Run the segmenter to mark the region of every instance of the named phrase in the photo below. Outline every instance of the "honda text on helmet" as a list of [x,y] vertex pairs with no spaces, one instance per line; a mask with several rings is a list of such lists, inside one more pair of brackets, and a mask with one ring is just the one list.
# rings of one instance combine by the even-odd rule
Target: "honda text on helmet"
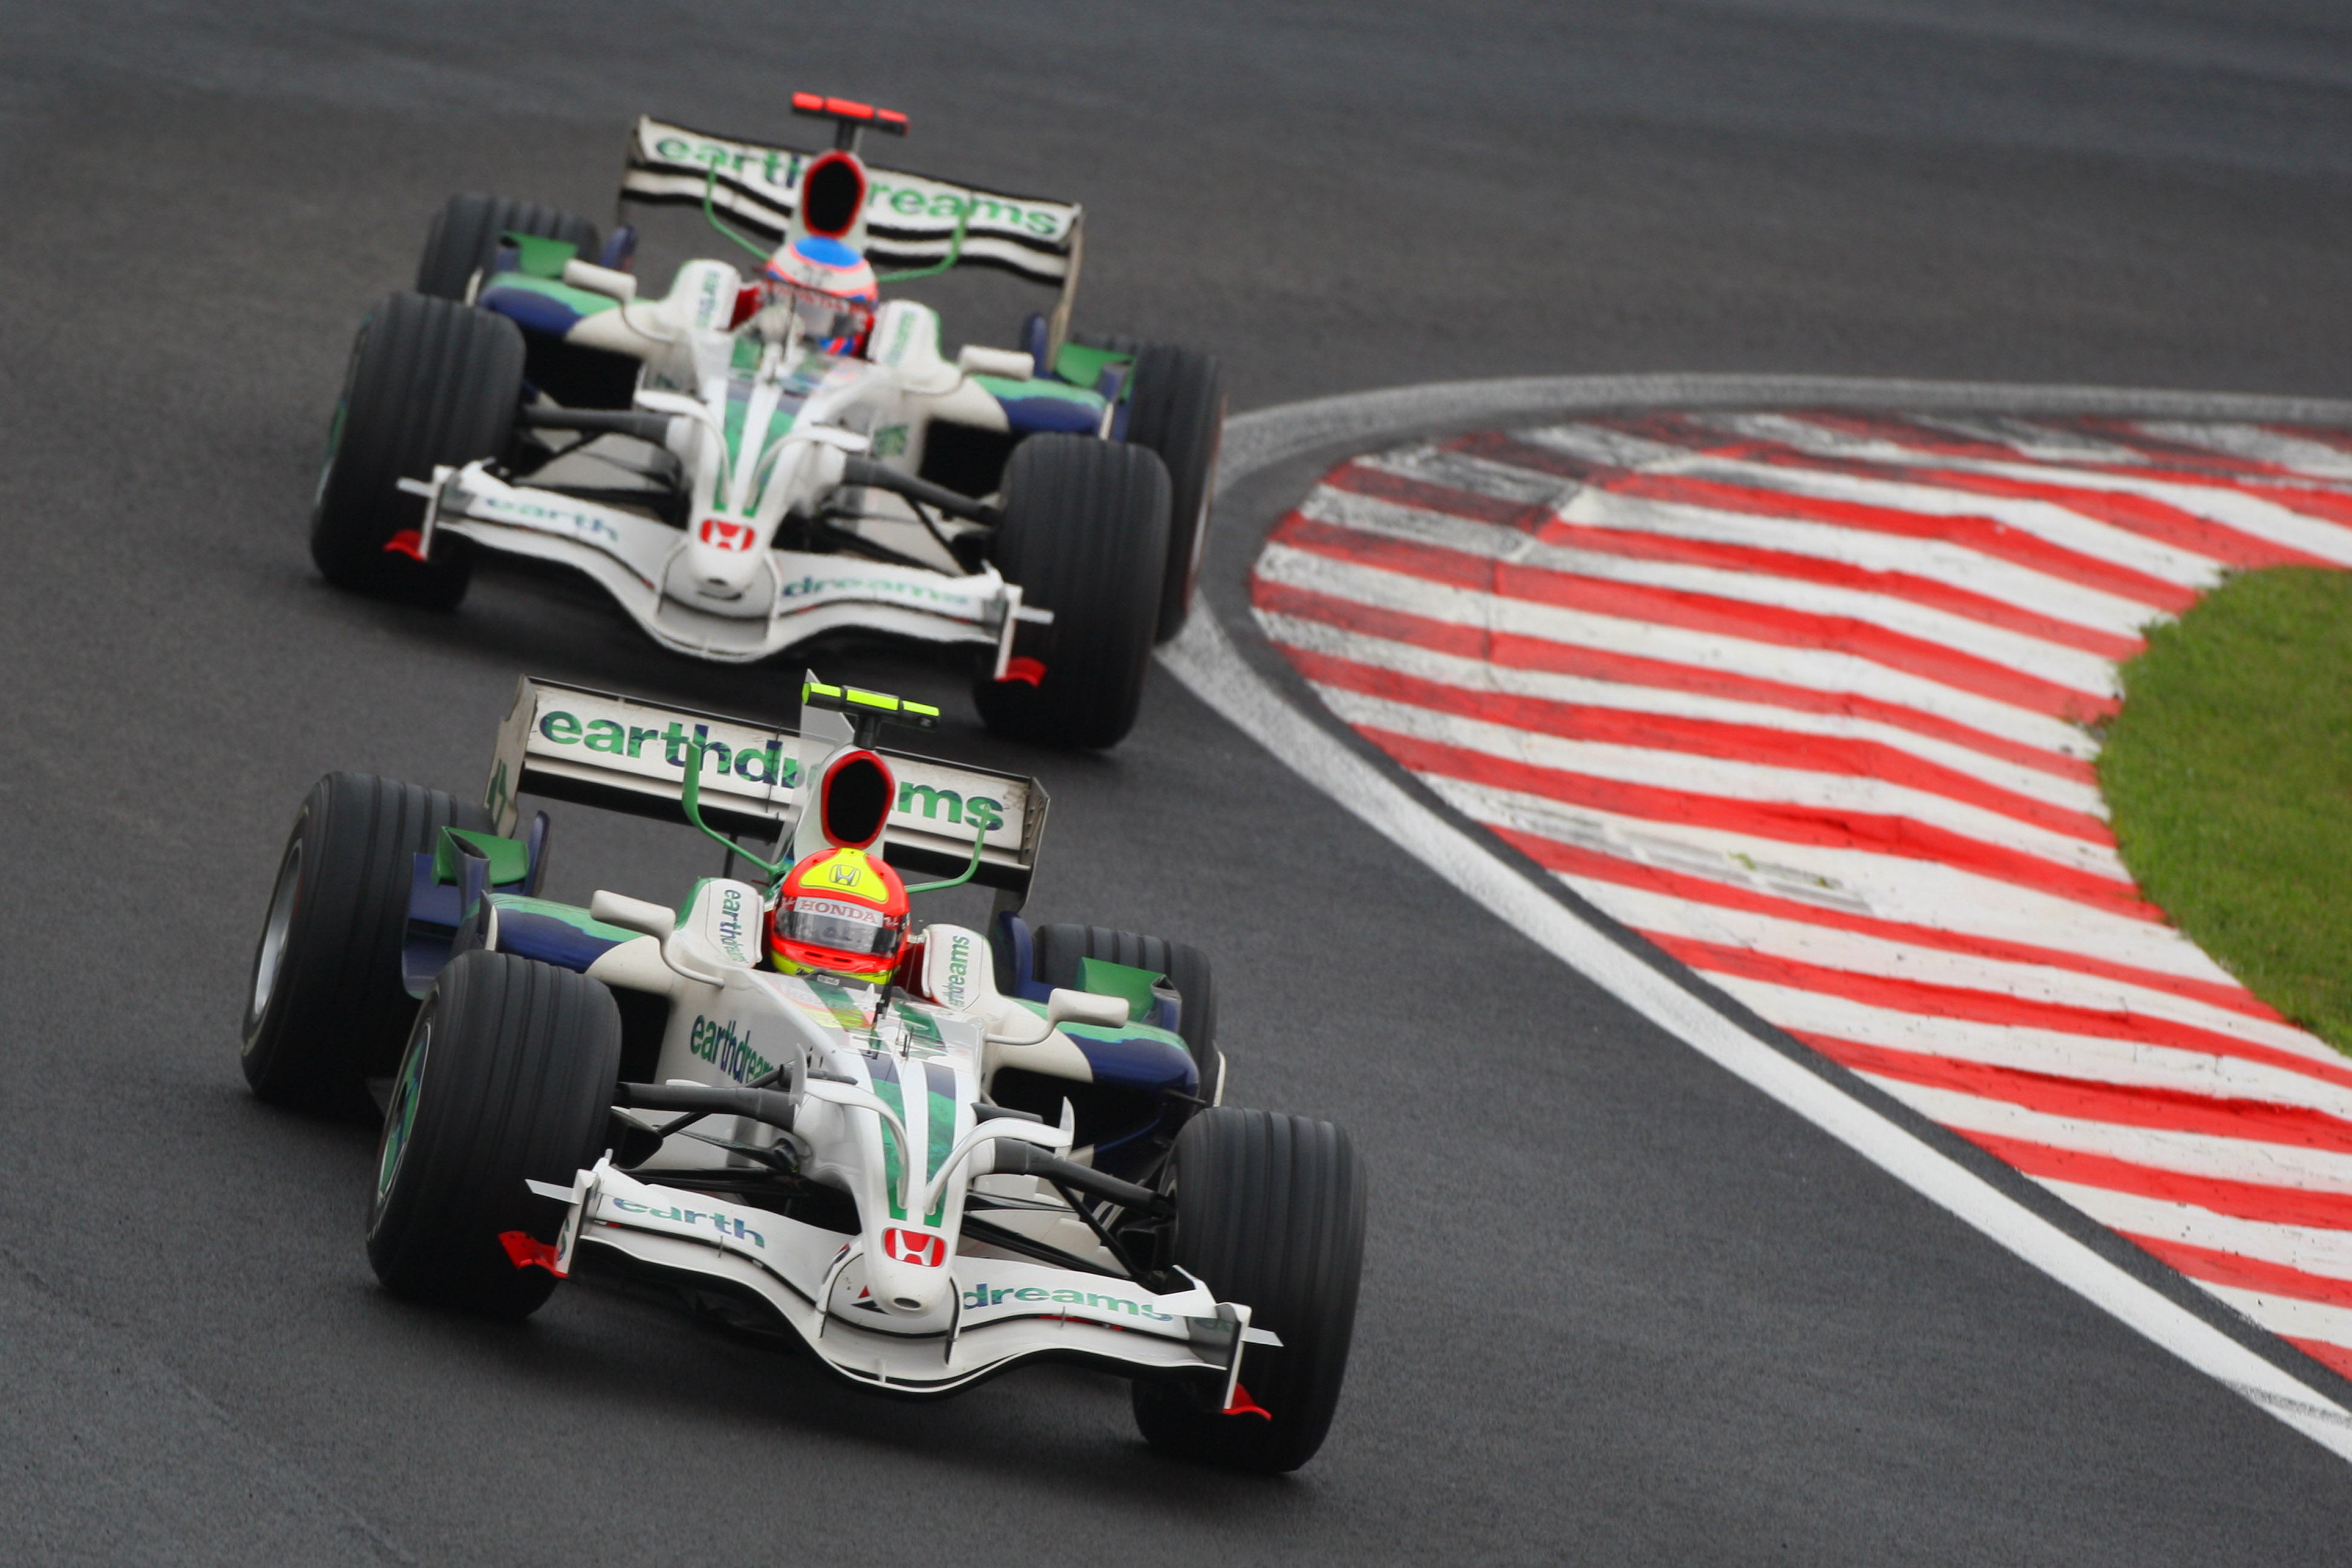
[[857,847],[829,847],[803,858],[784,878],[771,921],[770,959],[776,970],[793,974],[819,973],[872,982],[887,980],[898,963],[908,923],[908,900],[902,879],[887,863]]
[[837,239],[809,234],[779,247],[769,258],[761,285],[764,300],[763,319],[775,324],[768,330],[780,337],[787,317],[797,317],[805,342],[823,352],[838,354],[863,353],[879,300],[877,281],[872,268],[859,253]]

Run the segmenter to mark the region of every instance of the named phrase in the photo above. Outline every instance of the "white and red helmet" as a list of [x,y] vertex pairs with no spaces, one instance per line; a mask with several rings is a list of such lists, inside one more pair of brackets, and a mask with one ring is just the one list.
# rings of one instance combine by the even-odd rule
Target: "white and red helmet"
[[804,340],[812,346],[832,353],[856,353],[864,350],[880,299],[875,271],[862,255],[840,239],[812,234],[800,237],[779,247],[768,260],[761,285],[766,304],[786,306],[800,320]]

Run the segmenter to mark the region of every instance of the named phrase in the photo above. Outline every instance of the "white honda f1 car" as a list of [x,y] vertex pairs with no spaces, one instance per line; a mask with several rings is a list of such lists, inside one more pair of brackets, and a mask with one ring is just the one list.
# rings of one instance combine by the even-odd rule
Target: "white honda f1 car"
[[[866,632],[967,648],[982,718],[999,731],[1065,745],[1110,746],[1132,726],[1152,645],[1180,630],[1192,596],[1224,410],[1217,362],[1190,350],[1067,332],[1081,257],[1081,208],[866,166],[856,150],[862,132],[906,132],[904,115],[800,93],[794,110],[835,124],[835,146],[813,155],[642,119],[633,132],[621,202],[691,205],[755,258],[688,260],[659,298],[640,295],[632,225],[602,240],[583,219],[523,201],[453,196],[428,235],[414,291],[393,295],[362,323],[333,419],[310,523],[313,559],[332,583],[422,604],[455,605],[482,549],[554,563],[586,574],[663,647],[714,661],[758,661],[830,633]],[[770,248],[780,241],[836,258],[885,288],[960,266],[990,268],[1059,289],[1054,310],[1027,318],[1017,350],[968,345],[946,358],[939,313],[913,299],[846,298],[836,332],[782,305]]]
[[[1339,1394],[1353,1325],[1366,1207],[1362,1174],[1345,1133],[1329,1123],[1227,1106],[1208,963],[1188,945],[1083,925],[1030,928],[1017,912],[1034,871],[1047,802],[1037,781],[875,748],[881,723],[936,724],[933,710],[810,681],[797,734],[526,679],[499,737],[483,805],[377,778],[331,773],[310,792],[285,847],[252,971],[242,1065],[262,1098],[301,1109],[384,1108],[367,1251],[384,1285],[409,1299],[503,1317],[530,1314],[563,1281],[603,1277],[656,1290],[737,1329],[775,1333],[855,1384],[903,1396],[944,1395],[1029,1362],[1076,1361],[1128,1375],[1146,1438],[1170,1451],[1264,1471],[1295,1469],[1323,1442]],[[907,922],[904,953],[867,982],[769,961],[813,905],[783,890],[846,853],[944,878],[906,894],[971,881],[998,889],[992,931]],[[522,794],[689,823],[728,847],[723,874],[693,881],[677,910],[602,890],[583,909],[541,898],[550,819],[520,820]],[[740,838],[773,835],[772,864]]]

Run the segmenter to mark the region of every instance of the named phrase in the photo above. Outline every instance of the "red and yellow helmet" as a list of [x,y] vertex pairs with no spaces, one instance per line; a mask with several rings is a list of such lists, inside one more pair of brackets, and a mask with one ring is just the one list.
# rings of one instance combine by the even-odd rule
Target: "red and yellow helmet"
[[909,905],[903,881],[887,863],[857,847],[827,847],[801,859],[784,878],[769,925],[770,960],[775,968],[789,974],[819,972],[869,981],[886,980],[898,964],[907,934]]

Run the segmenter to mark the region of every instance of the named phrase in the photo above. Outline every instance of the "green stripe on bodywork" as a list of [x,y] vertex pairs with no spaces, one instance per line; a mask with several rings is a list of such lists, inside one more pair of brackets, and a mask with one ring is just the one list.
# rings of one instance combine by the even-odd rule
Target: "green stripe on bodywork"
[[1132,1023],[1117,1026],[1096,1026],[1066,1021],[1056,1026],[1063,1034],[1076,1039],[1088,1039],[1108,1042],[1142,1038],[1161,1042],[1183,1049],[1188,1049],[1179,1035],[1154,1026]]
[[[759,462],[765,463],[793,428],[797,422],[798,407],[786,407],[781,401],[771,419],[766,436],[761,443]],[[757,510],[759,497],[750,497],[747,510]],[[761,489],[764,492],[766,479],[761,479]]]
[[723,426],[722,467],[719,488],[722,490],[730,485],[740,460],[740,447],[751,389],[747,384],[738,382],[730,384],[728,391],[728,405]]
[[1019,381],[974,374],[969,379],[1001,402],[1041,398],[1054,398],[1082,405],[1098,413],[1105,405],[1105,400],[1092,390],[1067,385],[1057,381],[1040,379]]
[[593,919],[586,910],[550,900],[516,895],[492,893],[488,898],[497,910],[550,917],[568,923],[592,936],[616,942],[631,942],[643,933],[612,925]]
[[[891,1217],[903,1220],[908,1216],[899,1200],[902,1160],[896,1133],[886,1122],[881,1128],[887,1190],[886,1198]],[[872,1079],[874,1091],[899,1118],[902,1124],[905,1120],[905,1103],[898,1082],[876,1074]]]
[[[927,1181],[937,1178],[953,1145],[958,1110],[952,1070],[929,1064],[924,1069],[928,1093]],[[944,1191],[940,1201],[925,1217],[925,1224],[935,1228],[942,1224],[946,1201]]]

